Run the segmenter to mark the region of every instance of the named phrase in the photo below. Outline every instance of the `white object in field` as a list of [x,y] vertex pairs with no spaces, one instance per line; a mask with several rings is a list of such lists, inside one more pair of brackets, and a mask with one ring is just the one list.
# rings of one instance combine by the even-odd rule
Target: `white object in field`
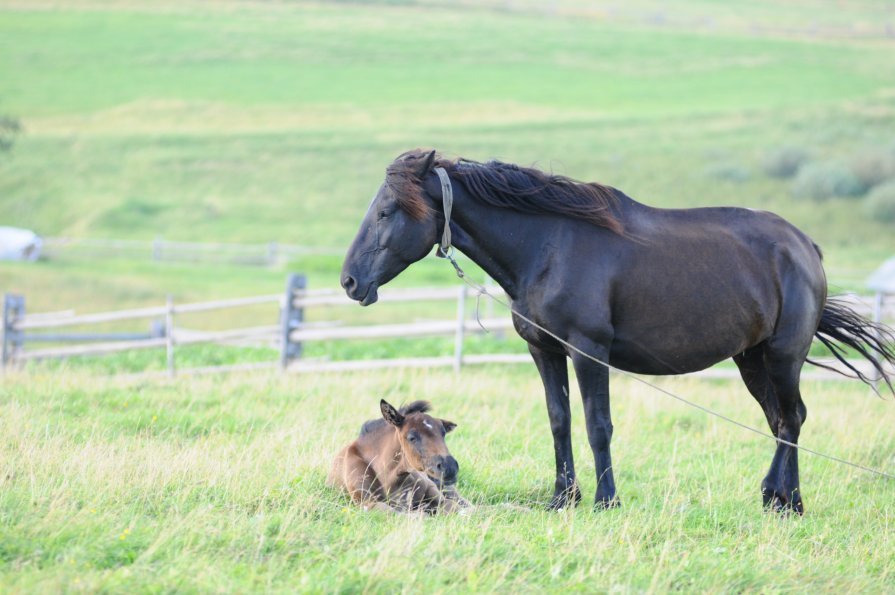
[[895,256],[887,260],[867,279],[866,284],[867,287],[879,293],[891,293],[895,294]]
[[0,227],[0,260],[35,261],[39,258],[43,242],[41,238],[32,231],[24,229],[11,227]]

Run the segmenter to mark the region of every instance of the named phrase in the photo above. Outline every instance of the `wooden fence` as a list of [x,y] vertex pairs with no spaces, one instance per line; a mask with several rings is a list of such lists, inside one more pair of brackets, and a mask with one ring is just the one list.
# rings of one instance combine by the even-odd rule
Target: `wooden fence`
[[[459,371],[463,365],[489,363],[526,363],[531,361],[527,354],[513,353],[474,355],[464,354],[464,340],[469,333],[480,332],[479,322],[467,316],[468,290],[465,286],[383,290],[380,295],[380,303],[456,302],[456,315],[450,319],[353,326],[346,326],[337,321],[307,322],[306,310],[318,307],[358,306],[340,290],[308,290],[304,275],[293,274],[288,277],[284,293],[177,305],[169,298],[165,305],[100,313],[78,315],[71,311],[26,315],[24,297],[9,294],[5,297],[3,319],[3,367],[34,360],[99,355],[142,349],[165,349],[168,376],[177,372],[222,371],[225,367],[177,370],[175,355],[177,346],[205,343],[250,342],[277,345],[280,352],[279,361],[231,366],[235,369],[278,366],[289,372],[339,371],[396,367],[426,367],[449,366]],[[389,339],[428,336],[454,336],[453,356],[340,361],[309,360],[303,357],[304,343],[360,339]],[[176,326],[177,317],[184,314],[258,305],[270,304],[278,306],[279,316],[275,324],[214,331],[187,330]],[[60,329],[138,319],[150,319],[155,323],[148,333],[64,333]],[[852,306],[864,316],[884,320],[895,320],[895,301],[849,296]],[[510,316],[494,317],[488,309],[480,324],[490,330],[501,331],[512,327]],[[739,373],[733,368],[714,368],[698,374],[707,377],[735,377]],[[39,342],[77,343],[73,345],[55,345],[38,349],[26,349],[26,345]],[[822,378],[830,377],[828,372],[816,371],[802,376]],[[870,372],[867,362],[858,362],[861,368]],[[492,287],[492,294],[502,295],[499,289]]]
[[[288,277],[285,293],[177,305],[169,298],[165,305],[78,315],[70,310],[50,313],[26,314],[24,296],[6,294],[4,304],[2,361],[4,368],[30,361],[79,356],[93,356],[145,349],[166,349],[167,373],[172,376],[178,371],[175,362],[176,347],[201,343],[260,342],[278,345],[280,353],[279,361],[266,364],[297,372],[317,370],[444,365],[451,365],[458,369],[464,363],[527,361],[528,357],[515,354],[464,357],[464,336],[479,329],[479,323],[466,318],[467,290],[463,287],[401,289],[381,292],[380,303],[443,301],[457,301],[456,319],[359,326],[343,326],[339,321],[307,322],[305,312],[310,308],[325,306],[358,306],[342,292],[335,290],[307,290],[304,275],[293,274]],[[315,341],[332,341],[348,339],[382,339],[427,336],[454,336],[454,355],[450,358],[428,358],[341,362],[308,361],[302,360],[304,343]],[[276,324],[215,331],[200,331],[178,328],[175,323],[178,315],[249,306],[259,304],[277,304],[280,316]],[[153,325],[148,333],[87,333],[80,327],[141,319],[152,319]],[[502,330],[512,327],[511,318],[505,317],[480,321],[489,329]],[[25,349],[28,345],[40,342],[58,344],[38,349]],[[61,329],[79,326],[78,332],[65,333]]]
[[[175,328],[175,317],[179,314],[202,312],[267,303],[279,304],[284,298],[278,294],[177,305],[169,298],[164,306],[150,307],[80,315],[76,315],[70,311],[32,315],[25,314],[25,297],[6,294],[4,310],[3,367],[25,362],[46,359],[101,355],[135,350],[164,348],[167,353],[168,374],[173,375],[175,371],[175,346],[202,343],[217,343],[236,339],[245,340],[249,339],[276,338],[280,325],[275,325],[206,332],[199,332]],[[57,330],[66,327],[77,327],[140,319],[154,319],[156,330],[145,335],[129,333],[89,333],[85,332],[67,333]],[[34,350],[25,350],[26,345],[34,342],[78,343],[74,345],[53,346]],[[45,329],[54,329],[49,333],[34,333]]]

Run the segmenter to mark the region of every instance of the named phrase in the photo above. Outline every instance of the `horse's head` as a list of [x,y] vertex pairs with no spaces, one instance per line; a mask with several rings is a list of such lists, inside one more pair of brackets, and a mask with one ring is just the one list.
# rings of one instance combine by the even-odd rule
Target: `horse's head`
[[378,298],[378,287],[394,278],[411,264],[425,257],[438,240],[438,221],[422,187],[423,181],[436,164],[436,152],[411,151],[402,155],[387,168],[386,178],[373,199],[344,261],[341,277],[341,283],[349,297],[364,306],[374,303]]
[[[449,485],[456,482],[459,467],[457,461],[450,454],[445,443],[445,435],[456,427],[455,423],[430,416],[423,411],[415,411],[405,414],[401,413],[386,401],[381,400],[381,411],[385,420],[397,428],[397,433],[407,464],[415,470],[424,473],[438,484]],[[428,410],[428,403],[420,402],[424,410]]]

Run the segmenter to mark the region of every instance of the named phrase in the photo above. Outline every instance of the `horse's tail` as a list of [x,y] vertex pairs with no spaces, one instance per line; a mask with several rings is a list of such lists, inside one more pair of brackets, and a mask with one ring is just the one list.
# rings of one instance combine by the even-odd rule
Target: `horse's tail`
[[[854,311],[846,301],[832,296],[826,301],[819,326],[815,334],[818,340],[826,346],[838,360],[854,373],[854,377],[873,387],[876,380],[883,380],[894,394],[892,374],[886,370],[886,364],[895,365],[895,330],[883,324],[871,322]],[[851,348],[870,361],[876,372],[876,378],[869,378],[848,361],[843,345]],[[808,359],[809,363],[852,377],[848,373],[830,366]]]

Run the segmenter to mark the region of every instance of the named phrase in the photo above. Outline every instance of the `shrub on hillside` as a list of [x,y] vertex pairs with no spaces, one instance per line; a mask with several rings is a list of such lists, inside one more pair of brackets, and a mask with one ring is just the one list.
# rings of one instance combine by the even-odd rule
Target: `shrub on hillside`
[[705,171],[707,176],[726,181],[736,183],[742,183],[751,179],[752,175],[751,171],[747,168],[739,165],[727,163],[721,163],[708,166]]
[[815,162],[806,165],[800,169],[792,185],[792,194],[798,198],[807,198],[820,201],[838,196],[845,197],[855,197],[863,195],[867,190],[867,186],[842,164],[837,162]]
[[0,115],[0,152],[9,151],[12,147],[14,143],[16,135],[20,133],[22,129],[21,122],[17,119],[9,116]]
[[895,180],[891,180],[876,187],[870,192],[865,200],[865,211],[870,217],[883,222],[891,222],[895,223]]
[[888,151],[880,150],[876,151],[866,151],[852,158],[850,162],[850,171],[868,188],[878,185],[890,179],[895,178],[895,154]]
[[789,178],[796,174],[802,165],[806,163],[809,157],[808,153],[800,148],[789,146],[775,149],[767,152],[763,158],[762,163],[762,170],[769,176],[779,178]]

